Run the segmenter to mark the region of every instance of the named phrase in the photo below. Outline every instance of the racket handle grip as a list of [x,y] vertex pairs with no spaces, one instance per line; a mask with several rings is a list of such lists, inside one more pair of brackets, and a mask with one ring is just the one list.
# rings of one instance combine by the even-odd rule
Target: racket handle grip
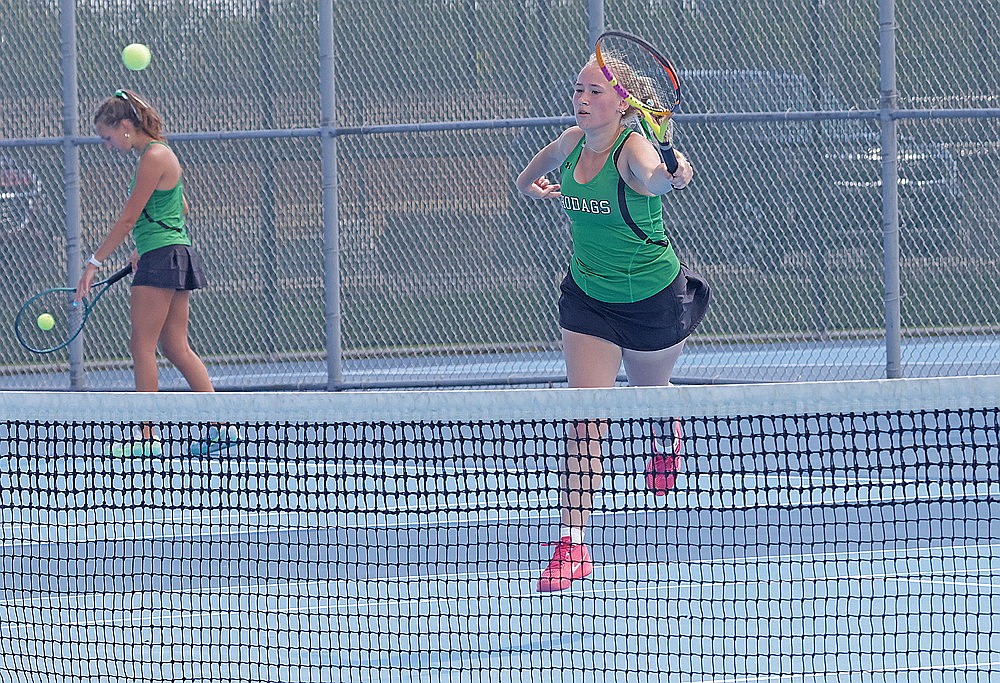
[[659,151],[662,159],[669,173],[673,174],[677,171],[678,165],[678,161],[674,150],[670,141],[659,143]]

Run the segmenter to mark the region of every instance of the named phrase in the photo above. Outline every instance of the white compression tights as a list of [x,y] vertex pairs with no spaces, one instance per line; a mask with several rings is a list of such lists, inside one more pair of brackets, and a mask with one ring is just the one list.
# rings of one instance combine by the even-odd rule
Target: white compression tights
[[680,342],[665,349],[648,352],[623,349],[622,354],[624,366],[628,381],[630,386],[665,386],[669,385],[674,366],[685,345],[685,339]]

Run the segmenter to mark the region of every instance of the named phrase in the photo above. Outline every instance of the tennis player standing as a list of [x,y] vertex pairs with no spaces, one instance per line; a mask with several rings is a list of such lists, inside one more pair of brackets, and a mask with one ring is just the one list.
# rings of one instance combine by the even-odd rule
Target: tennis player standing
[[[193,391],[213,392],[214,388],[203,362],[190,346],[188,337],[190,292],[206,285],[206,279],[185,227],[186,202],[183,192],[182,169],[177,156],[166,143],[163,133],[163,122],[158,112],[131,90],[119,90],[99,106],[94,117],[95,130],[108,148],[123,154],[138,154],[138,162],[128,199],[107,236],[86,263],[75,294],[78,300],[87,295],[102,264],[131,233],[136,248],[131,257],[133,268],[130,308],[131,330],[129,347],[132,358],[136,392],[154,392],[158,390],[157,346],[182,374]],[[189,446],[187,453],[197,455],[227,448],[240,439],[234,427],[212,425],[202,438]],[[131,454],[158,454],[162,448],[149,425],[143,425],[142,443],[129,446]]]
[[128,199],[107,236],[86,263],[75,294],[78,300],[88,293],[98,270],[115,249],[132,234],[135,242],[130,308],[131,330],[129,347],[132,358],[136,392],[154,392],[158,389],[157,345],[178,369],[194,391],[210,392],[214,389],[205,366],[188,342],[189,302],[190,292],[207,284],[197,253],[192,250],[184,219],[186,204],[183,193],[182,169],[177,156],[165,142],[161,116],[133,91],[119,90],[99,106],[94,117],[95,130],[108,148],[123,154],[138,154],[138,162]]
[[[657,148],[642,135],[630,130],[626,123],[637,113],[615,92],[592,57],[579,74],[573,96],[576,124],[538,152],[518,177],[515,186],[530,198],[559,200],[571,221],[573,254],[559,300],[559,319],[569,387],[612,387],[623,362],[630,385],[657,386],[669,384],[673,368],[687,337],[704,316],[710,299],[708,284],[682,265],[665,235],[660,195],[686,186],[694,176],[691,164],[678,152],[678,170],[670,175]],[[537,591],[561,591],[594,570],[584,537],[594,497],[601,484],[604,422],[576,422],[569,431],[560,483],[561,533],[551,561],[538,580]],[[679,426],[663,429],[671,434],[656,434],[646,482],[660,494],[673,486],[680,456]],[[559,168],[562,183],[553,183],[544,176]]]

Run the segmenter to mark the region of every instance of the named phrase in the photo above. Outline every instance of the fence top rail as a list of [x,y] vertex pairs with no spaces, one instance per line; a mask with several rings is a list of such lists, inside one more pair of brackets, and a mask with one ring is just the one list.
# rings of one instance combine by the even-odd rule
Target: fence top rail
[[[512,128],[531,128],[573,124],[574,120],[571,116],[392,124],[357,126],[278,129],[260,129],[233,131],[210,131],[174,133],[169,136],[173,141],[236,140],[244,139],[297,138],[328,136],[338,137],[460,130],[478,130]],[[748,112],[689,114],[676,114],[673,118],[680,122],[699,123],[795,122],[841,120],[879,120],[884,112],[880,110],[830,110],[824,111]],[[978,108],[974,109],[918,109],[892,110],[890,116],[894,119],[973,119],[1000,118],[1000,108]],[[68,142],[77,145],[93,145],[102,144],[101,138],[94,136],[60,136],[32,138],[0,138],[0,148],[60,146]]]

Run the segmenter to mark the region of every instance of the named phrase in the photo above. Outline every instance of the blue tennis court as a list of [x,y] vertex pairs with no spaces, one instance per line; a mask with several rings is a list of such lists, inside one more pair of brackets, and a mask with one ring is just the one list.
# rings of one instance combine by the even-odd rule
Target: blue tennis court
[[[528,673],[566,667],[565,681],[583,661],[596,681],[610,668],[609,681],[656,671],[740,670],[739,662],[749,656],[758,667],[788,675],[878,670],[891,680],[924,680],[931,671],[1000,667],[998,659],[956,657],[955,649],[1000,652],[1000,635],[991,629],[1000,608],[1000,544],[992,542],[1000,530],[999,487],[947,491],[948,495],[971,501],[955,506],[973,515],[957,528],[942,529],[937,519],[922,520],[928,506],[901,485],[892,494],[912,501],[892,509],[900,519],[876,520],[860,511],[845,530],[846,514],[815,500],[782,510],[764,507],[742,517],[726,507],[680,512],[688,496],[676,496],[661,513],[629,513],[635,497],[619,496],[598,513],[591,543],[600,562],[592,579],[561,595],[547,598],[534,593],[534,581],[545,560],[529,530],[553,533],[554,515],[514,515],[495,510],[456,514],[450,510],[464,503],[395,508],[392,523],[375,512],[341,514],[212,512],[212,508],[167,516],[133,512],[120,522],[80,518],[28,525],[5,519],[5,595],[29,592],[31,599],[5,599],[4,639],[59,638],[66,649],[51,656],[79,662],[78,643],[104,643],[85,655],[108,664],[108,677],[119,666],[153,679],[179,628],[229,660],[191,668],[179,664],[186,680],[255,680],[255,660],[280,680],[433,680],[444,672],[522,681]],[[954,543],[851,551],[891,539],[895,523],[905,523],[917,539],[951,537]],[[853,655],[849,643],[827,633],[858,635],[884,644],[864,659]],[[771,532],[792,529],[805,515],[811,538],[775,540]],[[826,503],[873,502],[865,486]],[[880,617],[840,616],[868,614],[862,603],[880,603]],[[912,633],[915,620],[929,619],[927,632]],[[910,654],[896,655],[883,647],[898,647],[901,638]],[[312,557],[286,551],[312,547]],[[737,653],[735,645],[753,643],[753,650]],[[971,604],[988,613],[965,615]],[[496,538],[480,543],[472,539],[485,533]],[[960,621],[962,643],[951,638]],[[65,575],[52,582],[54,565]]]
[[[677,489],[660,498],[644,490],[642,440],[645,423],[617,419],[637,408],[629,400],[614,407],[605,480],[587,539],[596,564],[594,574],[563,593],[539,595],[534,586],[558,531],[558,474],[562,423],[452,421],[430,406],[419,421],[243,424],[248,440],[227,452],[199,459],[183,454],[184,423],[165,428],[164,455],[119,460],[99,454],[100,439],[115,431],[102,421],[69,427],[6,425],[0,461],[2,564],[0,640],[6,666],[0,680],[61,681],[715,681],[989,681],[1000,675],[1000,470],[996,410],[863,413],[833,417],[685,418],[687,454]],[[760,407],[763,387],[692,387],[640,393],[642,404],[712,392],[720,407],[738,398]],[[525,414],[552,400],[572,397],[583,415],[595,410],[566,389],[534,392]],[[408,413],[388,394],[365,410]],[[254,418],[275,396],[265,396],[243,412]],[[440,395],[411,391],[406,407]],[[937,393],[942,381],[933,381],[918,393]],[[276,419],[296,406],[270,407]],[[314,412],[337,411],[336,402]]]
[[[876,379],[885,377],[885,340],[869,339],[850,341],[795,342],[690,346],[679,359],[674,382],[680,384],[819,381],[839,378]],[[418,358],[349,359],[343,363],[343,382],[366,389],[378,384],[411,388],[424,384],[437,387],[488,384],[513,386],[526,384],[545,385],[564,383],[565,364],[560,350],[544,352],[506,353],[429,354]],[[1000,373],[1000,337],[990,334],[907,339],[901,354],[906,377]],[[211,368],[216,388],[238,390],[253,387],[282,387],[287,390],[326,388],[328,370],[324,359],[312,361],[289,361],[230,363]],[[35,373],[0,376],[0,390],[62,390],[70,386],[69,372],[62,367],[41,369]],[[130,367],[95,367],[88,370],[88,387],[130,389],[134,384]],[[163,390],[184,390],[187,385],[178,371],[168,366],[160,372]]]

